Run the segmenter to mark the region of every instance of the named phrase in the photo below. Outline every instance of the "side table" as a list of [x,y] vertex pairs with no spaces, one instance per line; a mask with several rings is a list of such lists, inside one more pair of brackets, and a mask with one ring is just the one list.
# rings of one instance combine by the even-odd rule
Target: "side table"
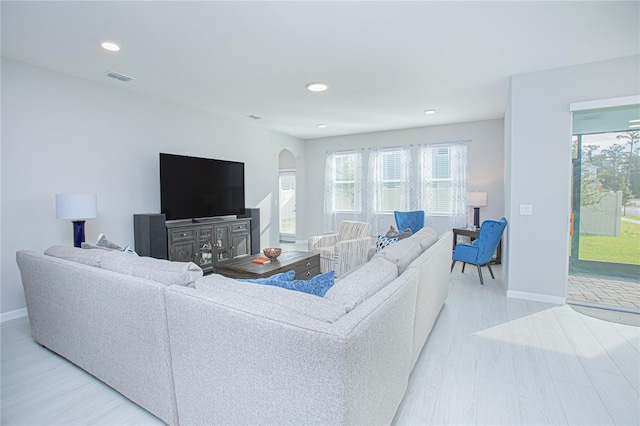
[[[453,229],[453,244],[452,251],[457,243],[457,236],[465,236],[470,237],[472,241],[478,238],[479,234],[479,229],[454,228]],[[501,251],[502,241],[500,240],[497,247],[495,255],[491,261],[492,264],[501,264]]]

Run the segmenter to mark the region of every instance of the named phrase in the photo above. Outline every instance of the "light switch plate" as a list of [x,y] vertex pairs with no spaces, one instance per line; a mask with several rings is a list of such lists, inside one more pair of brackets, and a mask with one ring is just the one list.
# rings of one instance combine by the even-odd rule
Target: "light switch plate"
[[519,209],[520,211],[520,215],[531,215],[533,214],[532,209],[533,211],[533,208],[531,204],[520,204]]

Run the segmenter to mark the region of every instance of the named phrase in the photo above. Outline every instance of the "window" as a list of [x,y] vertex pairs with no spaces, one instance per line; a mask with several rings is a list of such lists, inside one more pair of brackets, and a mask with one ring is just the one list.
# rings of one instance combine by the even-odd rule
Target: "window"
[[356,180],[355,182],[356,163],[358,154],[354,153],[338,154],[335,157],[335,172],[334,183],[335,207],[336,211],[352,211],[359,210],[360,206],[355,202],[360,197],[356,197],[355,190]]
[[[467,174],[466,169],[466,142],[450,142],[450,143],[395,147],[391,148],[371,148],[366,156],[361,150],[353,151],[328,152],[326,161],[324,205],[324,232],[336,232],[339,221],[346,220],[367,221],[373,233],[378,234],[386,232],[392,211],[424,210],[428,221],[430,216],[436,215],[447,216],[452,227],[464,226],[467,222],[468,216],[466,197]],[[368,159],[366,171],[362,169],[363,158]],[[416,169],[418,173],[415,179]]]
[[335,174],[333,179],[335,208],[336,211],[355,211],[360,209],[359,201],[360,197],[356,195],[356,174],[357,164],[360,160],[360,153],[346,153],[344,154],[336,154],[334,160],[334,168]]
[[335,232],[337,229],[337,213],[347,213],[352,220],[361,220],[362,208],[362,152],[346,151],[341,152],[331,152],[327,153],[325,173],[324,218],[324,232]]
[[382,164],[383,176],[382,182],[383,188],[383,194],[381,206],[383,211],[392,211],[399,208],[402,199],[401,188],[403,184],[402,180],[401,165],[400,161],[401,153],[400,151],[390,151],[382,153],[383,166]]
[[369,187],[373,212],[378,213],[391,212],[395,210],[406,210],[409,206],[409,193],[411,164],[410,147],[402,147],[404,148],[382,149],[372,149],[370,154],[369,163]]
[[449,144],[429,144],[420,146],[419,165],[419,184],[420,204],[428,214],[453,216],[461,214],[466,215],[466,144],[462,142]]
[[428,191],[432,191],[433,195],[432,206],[433,204],[433,212],[438,214],[447,214],[451,212],[452,208],[452,197],[450,196],[451,182],[451,165],[449,148],[433,148],[431,154],[431,166],[432,168],[431,179],[426,179],[425,184],[428,188],[424,189]]

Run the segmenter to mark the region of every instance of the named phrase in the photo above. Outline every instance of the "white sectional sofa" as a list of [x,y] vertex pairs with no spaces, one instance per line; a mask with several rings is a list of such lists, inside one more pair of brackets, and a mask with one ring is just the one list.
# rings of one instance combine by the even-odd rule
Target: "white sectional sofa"
[[390,424],[402,399],[413,367],[446,298],[449,286],[452,235],[450,231],[437,238],[434,231],[427,228],[386,248],[361,267],[336,282],[323,298],[278,287],[236,281],[216,274],[201,277],[196,265],[133,257],[126,254],[56,247],[41,255],[27,251],[17,252],[34,339],[99,378],[167,423],[187,425],[238,424]]

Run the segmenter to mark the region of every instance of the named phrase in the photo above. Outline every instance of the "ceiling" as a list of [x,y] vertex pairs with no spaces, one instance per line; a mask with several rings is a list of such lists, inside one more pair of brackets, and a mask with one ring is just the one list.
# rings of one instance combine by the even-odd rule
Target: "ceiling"
[[[1,1],[2,56],[121,89],[171,101],[233,120],[305,139],[499,118],[504,116],[510,75],[640,54],[640,2],[634,1],[436,2],[366,1],[336,2],[226,2],[204,1],[13,2]],[[322,93],[311,93],[304,88],[309,82],[325,82],[330,88]],[[106,39],[121,44],[120,52],[108,52],[99,46]],[[104,76],[110,70],[135,78],[127,83]],[[424,115],[425,109],[436,109],[436,114]],[[257,121],[246,116],[253,114],[263,117]]]

